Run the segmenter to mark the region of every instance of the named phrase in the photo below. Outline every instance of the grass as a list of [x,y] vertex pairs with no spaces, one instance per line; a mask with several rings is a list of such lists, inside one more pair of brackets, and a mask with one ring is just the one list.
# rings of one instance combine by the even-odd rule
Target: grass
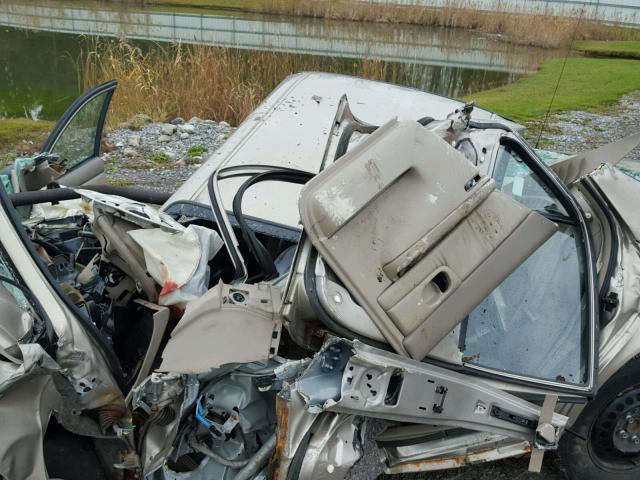
[[443,8],[409,5],[399,5],[385,2],[375,3],[362,2],[351,0],[147,0],[146,4],[154,5],[199,7],[221,11],[251,12],[341,20],[384,23],[395,23],[460,28],[502,35],[510,42],[535,46],[556,47],[567,45],[574,39],[593,39],[597,40],[620,39],[640,39],[638,30],[614,26],[602,23],[596,20],[584,19],[579,22],[574,18],[538,14],[532,15],[509,13],[503,11],[491,12],[479,11],[471,2],[464,0],[449,0]]
[[[367,78],[395,82],[393,65],[376,60],[347,61],[337,59],[328,62],[326,58],[267,52],[252,52],[195,45],[160,46],[144,51],[121,40],[101,40],[83,55],[85,87],[113,78],[119,80],[119,87],[114,98],[110,120],[111,124],[117,124],[140,112],[157,121],[166,121],[179,116],[185,118],[196,116],[220,121],[225,120],[234,125],[240,123],[275,86],[291,73],[307,70],[320,70],[350,74]],[[569,57],[550,112],[554,113],[569,110],[590,110],[614,103],[623,95],[640,89],[640,61],[615,58]],[[508,85],[467,96],[467,100],[475,100],[478,105],[520,122],[526,123],[539,120],[545,116],[562,70],[564,58],[545,61],[536,73]]]
[[119,187],[123,187],[130,186],[135,184],[133,181],[125,179],[119,178],[115,178],[111,177],[107,179],[107,184],[112,186]]
[[11,164],[16,160],[17,156],[15,153],[7,153],[5,154],[1,154],[0,157],[0,168],[3,168]]
[[623,58],[640,59],[640,41],[578,41],[571,46],[576,50],[590,56],[605,57],[614,57]]
[[29,154],[38,151],[50,131],[51,131],[55,123],[47,121],[36,121],[24,118],[13,118],[9,119],[0,119],[0,155],[4,157],[8,155],[16,155]]
[[394,81],[394,66],[377,60],[348,60],[261,51],[248,52],[240,50],[194,45],[160,45],[145,51],[122,40],[106,40],[102,39],[91,45],[81,56],[84,88],[115,78],[119,83],[108,119],[110,125],[115,126],[140,113],[147,115],[156,121],[168,121],[176,117],[190,118],[194,116],[237,125],[288,75],[302,71],[318,70],[355,75],[367,78]]
[[187,152],[188,156],[192,158],[201,156],[206,152],[209,150],[204,146],[198,145],[189,148]]
[[[568,59],[550,113],[572,110],[591,110],[617,102],[622,95],[640,90],[640,62],[635,60],[606,58],[572,57]],[[478,105],[519,122],[527,123],[544,118],[562,70],[564,59],[553,59],[543,63],[537,73],[505,86],[469,95],[466,100],[475,100]]]
[[170,160],[167,154],[163,152],[154,152],[149,155],[148,158],[149,161],[160,164],[168,163]]

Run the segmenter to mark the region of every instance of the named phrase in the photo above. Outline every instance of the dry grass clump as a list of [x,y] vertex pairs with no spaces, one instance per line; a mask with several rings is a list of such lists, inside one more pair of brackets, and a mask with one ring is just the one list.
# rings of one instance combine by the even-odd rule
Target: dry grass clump
[[579,14],[573,18],[540,13],[536,14],[479,11],[465,0],[448,0],[447,5],[440,8],[435,8],[380,2],[369,3],[351,0],[273,0],[263,2],[250,9],[268,13],[343,20],[386,23],[396,23],[469,29],[487,33],[504,35],[509,42],[525,45],[556,48],[568,45],[573,40],[629,40],[640,39],[640,32],[636,29],[619,27],[603,23],[592,19],[580,18]]
[[113,125],[126,120],[135,114],[143,113],[158,121],[165,121],[180,116],[186,118],[193,116],[227,122],[237,126],[287,75],[301,71],[319,70],[352,74],[371,79],[393,79],[394,75],[387,63],[375,60],[354,61],[268,52],[246,51],[197,45],[155,45],[151,48],[145,49],[122,40],[103,40],[94,41],[81,56],[82,85],[86,88],[111,79],[116,79],[119,84],[111,109],[109,123]]

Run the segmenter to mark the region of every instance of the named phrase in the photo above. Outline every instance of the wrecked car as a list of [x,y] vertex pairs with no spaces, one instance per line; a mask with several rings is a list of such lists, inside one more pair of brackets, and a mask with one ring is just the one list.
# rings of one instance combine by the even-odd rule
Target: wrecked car
[[[640,141],[640,135],[573,157],[555,156],[550,165],[521,137],[522,126],[469,104],[394,85],[337,75],[304,72],[286,79],[180,189],[167,195],[101,185],[100,136],[115,83],[104,84],[82,96],[62,119],[38,156],[20,161],[5,175],[0,200],[2,326],[0,330],[0,476],[9,479],[75,478],[222,479],[268,479],[374,478],[382,473],[423,472],[529,455],[529,470],[539,471],[546,452],[560,455],[571,479],[631,479],[640,476],[640,220],[637,207],[640,184],[614,165]],[[375,461],[363,461],[366,452],[374,452]]]

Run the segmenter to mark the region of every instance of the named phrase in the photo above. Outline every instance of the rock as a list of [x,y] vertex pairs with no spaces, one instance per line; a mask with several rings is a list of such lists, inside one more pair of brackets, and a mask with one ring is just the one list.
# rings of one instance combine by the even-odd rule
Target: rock
[[207,120],[203,120],[202,123],[208,125],[216,125],[216,122],[214,120],[208,119]]
[[189,123],[185,123],[187,124],[180,125],[178,128],[179,131],[185,133],[191,134],[195,132],[196,128],[193,124]]
[[189,138],[190,137],[189,133],[185,132],[181,132],[179,137],[181,138],[179,139],[185,140]]
[[136,130],[140,128],[144,125],[152,122],[152,119],[148,116],[144,114],[137,114],[130,118],[127,123],[128,127],[127,128]]
[[171,139],[172,138],[168,135],[163,134],[158,137],[158,142],[165,143],[169,142]]
[[123,150],[123,154],[127,157],[132,158],[130,157],[134,157],[137,155],[137,151],[134,148],[128,147]]
[[202,122],[202,120],[198,117],[194,116],[187,122],[190,124],[197,124]]
[[130,137],[129,135],[127,142],[129,146],[134,147],[138,147],[140,146],[141,136],[139,135],[131,135]]
[[177,126],[170,124],[163,124],[160,130],[163,136],[164,135],[169,136],[174,134],[176,130]]
[[182,159],[184,161],[186,165],[191,165],[200,164],[202,161],[202,157],[200,156],[192,157],[188,156]]
[[170,123],[174,125],[180,125],[185,123],[185,120],[181,117],[175,117]]
[[219,123],[220,126],[226,128],[230,128],[230,124],[228,122],[224,121],[223,121]]
[[122,142],[118,142],[114,145],[118,148],[122,148],[124,145],[124,143]]
[[162,150],[162,151],[170,161],[175,161],[177,157],[175,153],[171,150]]

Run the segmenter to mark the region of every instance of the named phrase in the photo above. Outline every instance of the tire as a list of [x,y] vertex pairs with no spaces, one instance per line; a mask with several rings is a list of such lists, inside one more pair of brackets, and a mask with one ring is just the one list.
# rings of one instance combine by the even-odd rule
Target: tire
[[636,357],[617,372],[600,388],[596,396],[584,409],[569,432],[565,433],[560,443],[560,456],[569,480],[640,480],[640,358]]

